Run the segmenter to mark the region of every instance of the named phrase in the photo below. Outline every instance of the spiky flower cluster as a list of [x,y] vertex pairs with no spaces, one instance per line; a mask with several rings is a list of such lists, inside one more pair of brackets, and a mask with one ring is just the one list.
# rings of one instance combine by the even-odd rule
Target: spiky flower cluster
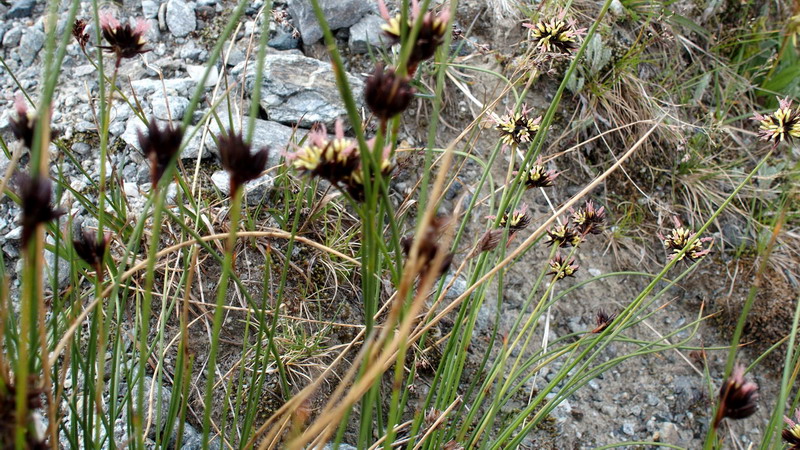
[[744,366],[737,364],[728,378],[721,386],[719,396],[719,407],[713,425],[715,429],[724,418],[737,419],[742,419],[750,416],[757,410],[758,390],[758,386],[753,382],[744,380]]
[[554,180],[558,175],[554,170],[547,170],[544,166],[541,158],[538,158],[536,162],[528,168],[523,170],[521,174],[521,179],[527,189],[549,187],[553,186]]
[[581,235],[585,236],[589,234],[600,234],[603,228],[605,217],[605,212],[604,207],[596,208],[593,202],[590,200],[586,202],[584,207],[572,212],[571,220],[574,227]]
[[378,64],[370,77],[366,81],[364,92],[365,102],[372,112],[384,122],[407,109],[416,91],[410,84],[410,78],[406,76],[399,76],[393,68],[384,68],[383,64]]
[[570,258],[567,260],[559,254],[557,254],[550,260],[549,265],[551,270],[547,275],[554,275],[553,281],[562,279],[568,276],[572,278],[579,267],[575,262],[574,258]]
[[582,236],[569,224],[559,224],[550,228],[547,232],[548,235],[547,246],[565,247],[570,246],[576,247],[582,242]]
[[85,51],[85,50],[90,38],[89,34],[86,31],[87,22],[81,19],[77,19],[73,25],[72,32],[73,36],[76,40],[80,47]]
[[578,39],[585,31],[585,29],[577,29],[574,21],[564,19],[565,12],[559,13],[559,15],[548,20],[543,20],[534,24],[526,23],[522,25],[530,29],[529,36],[534,45],[543,51],[549,53],[569,54],[574,50],[578,48]]
[[596,334],[601,333],[608,328],[611,324],[617,317],[617,313],[608,314],[603,310],[599,310],[596,315],[595,321],[597,326],[590,332]]
[[78,233],[77,239],[73,240],[73,246],[76,254],[99,273],[102,266],[103,259],[107,248],[111,238],[111,234],[107,233],[101,238],[94,232],[88,229]]
[[692,263],[710,253],[710,246],[706,247],[706,243],[713,241],[710,237],[695,239],[683,255],[680,255],[681,251],[694,239],[696,233],[682,226],[676,217],[675,222],[675,226],[667,237],[661,236],[664,246],[669,251],[668,259],[672,260],[677,258]]
[[510,232],[513,233],[525,229],[530,223],[530,217],[527,213],[527,205],[522,205],[521,207],[513,211],[506,211],[500,218],[498,225],[501,228],[508,226]]
[[264,148],[252,153],[250,144],[246,143],[241,133],[237,133],[230,131],[218,136],[218,142],[222,166],[229,173],[229,195],[233,196],[239,187],[244,186],[247,182],[258,178],[264,170],[268,160],[269,152],[269,148]]
[[784,441],[791,445],[788,450],[800,450],[800,422],[800,407],[795,411],[794,416],[797,422],[794,421],[788,417],[784,416],[784,420],[788,427],[788,428],[782,430],[781,434]]
[[[412,48],[408,63],[408,72],[413,76],[419,63],[433,57],[437,48],[444,42],[449,26],[450,15],[448,9],[440,12],[426,11],[422,17],[422,23]],[[379,0],[378,4],[381,16],[388,22],[381,27],[385,36],[394,44],[399,43],[402,38],[402,15],[390,16],[387,8],[383,0]],[[407,25],[410,30],[421,13],[418,0],[412,0],[411,7],[411,13],[407,18]]]
[[9,123],[12,133],[17,139],[22,141],[29,150],[32,148],[37,117],[35,111],[29,110],[22,95],[18,94],[15,99],[15,107],[17,118],[10,118]]
[[504,146],[515,148],[522,144],[528,143],[534,134],[539,130],[542,117],[531,118],[527,109],[523,106],[522,110],[517,112],[512,111],[508,111],[507,114],[497,119],[496,129],[500,131],[501,141]]
[[[351,195],[355,200],[362,200],[364,193],[364,175],[360,152],[357,144],[354,140],[345,138],[342,123],[337,120],[335,128],[335,135],[332,140],[328,136],[325,125],[319,124],[308,134],[306,145],[300,148],[295,152],[287,155],[287,159],[295,169],[309,175],[322,178]],[[381,163],[381,174],[388,175],[394,168],[386,148]]]
[[762,140],[770,141],[776,144],[784,141],[791,142],[793,138],[800,138],[800,107],[793,110],[791,101],[787,98],[779,99],[779,109],[770,115],[762,115],[758,113],[754,113],[754,120],[760,121],[759,134]]
[[155,119],[151,118],[149,122],[145,133],[137,129],[138,140],[143,153],[149,159],[151,167],[151,178],[152,188],[155,189],[166,170],[168,166],[173,160],[179,149],[183,136],[183,132],[181,128],[177,128],[168,124],[160,129]]
[[146,21],[139,19],[134,28],[128,23],[123,25],[110,13],[105,13],[100,15],[100,25],[103,36],[109,45],[100,47],[107,51],[116,55],[117,59],[116,63],[118,67],[123,58],[132,58],[139,54],[148,52],[150,50],[144,48],[147,42],[144,35],[150,27]]

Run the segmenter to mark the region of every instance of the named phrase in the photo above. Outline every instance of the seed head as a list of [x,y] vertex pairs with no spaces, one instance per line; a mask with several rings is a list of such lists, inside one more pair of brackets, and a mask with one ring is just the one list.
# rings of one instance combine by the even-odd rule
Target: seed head
[[543,51],[549,53],[553,53],[568,54],[578,48],[578,38],[584,33],[585,29],[576,29],[575,21],[564,19],[565,12],[563,12],[556,17],[533,24],[525,23],[522,25],[530,29],[529,36],[534,45]]
[[409,105],[416,91],[409,83],[409,78],[398,76],[394,69],[389,68],[385,69],[382,64],[377,64],[372,74],[368,79],[365,86],[364,95],[366,104],[374,114],[382,120],[387,120],[392,117],[403,112]]
[[609,315],[601,309],[597,312],[595,320],[596,320],[596,328],[592,329],[591,333],[598,334],[603,332],[617,317],[617,312]]
[[573,228],[568,224],[559,224],[552,227],[547,231],[548,237],[547,245],[550,246],[555,245],[558,247],[565,247],[570,246],[577,247],[582,240],[582,236]]
[[21,173],[17,175],[17,191],[20,198],[22,210],[21,220],[22,232],[22,241],[23,247],[27,247],[38,226],[56,219],[66,212],[59,208],[53,208],[51,204],[51,183],[50,179],[39,176],[32,178],[27,174]]
[[183,137],[183,131],[180,127],[175,128],[168,124],[161,130],[153,117],[148,124],[146,134],[139,130],[137,130],[138,139],[142,150],[145,156],[150,160],[151,168],[151,178],[152,188],[155,189],[169,164],[171,163],[178,151]]
[[148,31],[149,27],[148,23],[142,19],[137,20],[136,26],[132,27],[129,22],[123,25],[110,13],[107,12],[100,15],[100,25],[103,36],[109,45],[100,47],[116,55],[118,65],[123,58],[132,58],[139,54],[145,53],[151,50],[143,48],[147,43],[144,35]]
[[9,123],[12,133],[17,139],[22,141],[29,150],[32,148],[37,118],[35,111],[29,110],[22,95],[17,93],[15,100],[15,107],[17,118],[10,118]]
[[575,228],[581,235],[585,236],[589,234],[599,234],[602,232],[605,216],[604,206],[597,209],[591,200],[586,202],[585,207],[576,211],[572,211],[572,222]]
[[794,110],[792,108],[792,104],[789,98],[779,99],[779,109],[770,115],[765,116],[758,113],[754,113],[754,120],[760,121],[759,134],[762,140],[771,141],[776,145],[784,141],[791,142],[793,138],[800,138],[800,107]]
[[269,148],[263,148],[254,153],[251,152],[251,146],[244,141],[241,133],[235,133],[231,131],[226,134],[224,133],[218,136],[218,145],[223,168],[229,173],[230,181],[230,195],[233,196],[237,189],[249,181],[258,178],[265,168],[268,160]]
[[[418,249],[418,257],[421,262],[421,268],[420,273],[423,277],[432,270],[431,264],[440,254],[440,252],[446,252],[443,257],[441,264],[436,270],[436,276],[438,277],[448,271],[454,255],[442,246],[440,246],[439,240],[450,218],[436,217],[426,228]],[[400,244],[405,255],[408,256],[414,243],[414,235],[407,235],[401,239]]]
[[105,253],[111,238],[111,233],[105,233],[103,238],[99,238],[96,233],[89,230],[84,230],[78,234],[78,238],[73,241],[73,246],[77,255],[93,268],[100,271]]
[[753,382],[744,380],[744,366],[736,364],[730,376],[722,385],[719,394],[720,402],[718,411],[714,421],[714,428],[717,428],[719,424],[724,418],[737,419],[742,419],[750,416],[757,410],[758,386]]
[[[677,258],[680,253],[695,236],[694,232],[682,226],[677,218],[674,218],[676,228],[672,229],[667,237],[660,236],[669,253],[668,258],[670,260]],[[682,259],[688,263],[692,263],[710,253],[710,245],[706,248],[706,243],[713,241],[711,237],[696,239],[687,250],[679,259]]]
[[784,441],[791,445],[790,450],[800,450],[800,422],[800,411],[800,407],[795,412],[795,418],[797,422],[794,421],[788,417],[784,416],[784,420],[788,426],[788,428],[784,429],[781,434]]
[[579,267],[575,262],[574,258],[570,258],[568,261],[559,254],[556,254],[549,263],[551,270],[547,275],[554,275],[553,281],[560,280],[568,276],[572,278]]
[[535,164],[531,165],[529,168],[522,171],[521,178],[527,189],[542,187],[549,187],[554,185],[554,179],[559,175],[553,170],[547,170],[543,164],[541,158],[538,158]]
[[89,34],[85,30],[87,22],[81,19],[76,19],[75,23],[73,24],[72,33],[80,47],[85,51],[85,48],[90,38]]
[[532,118],[529,115],[529,111],[523,106],[522,111],[516,112],[509,110],[507,114],[497,119],[496,129],[500,131],[501,141],[504,146],[515,148],[522,144],[528,143],[534,134],[539,130],[542,117]]
[[481,237],[469,257],[474,257],[481,253],[494,250],[499,244],[504,232],[502,229],[494,229],[490,230],[487,230]]

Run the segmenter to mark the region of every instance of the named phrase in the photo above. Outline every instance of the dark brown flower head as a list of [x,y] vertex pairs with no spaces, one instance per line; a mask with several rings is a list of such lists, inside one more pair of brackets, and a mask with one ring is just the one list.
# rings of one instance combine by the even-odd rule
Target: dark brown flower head
[[534,45],[546,53],[555,53],[568,54],[578,48],[578,38],[584,33],[585,29],[576,29],[576,23],[572,20],[566,20],[564,17],[565,13],[563,12],[556,17],[533,24],[525,23],[522,25],[530,29],[529,36]]
[[487,230],[480,238],[470,256],[473,257],[481,253],[494,250],[499,244],[503,236],[504,231],[501,229],[494,229],[492,230]]
[[758,387],[754,382],[746,381],[744,377],[744,366],[736,364],[729,378],[722,384],[719,395],[720,401],[719,408],[713,424],[715,429],[724,418],[737,419],[742,419],[750,416],[757,410]]
[[[6,376],[3,376],[4,380],[0,389],[0,448],[7,449],[15,448],[16,430],[16,415],[17,411],[16,404],[16,388],[15,384],[6,380]],[[26,407],[29,416],[25,423],[29,423],[35,420],[32,413],[43,407],[42,396],[44,391],[38,378],[34,375],[29,375],[26,392]],[[37,436],[33,429],[26,433],[26,440],[24,448],[32,450],[47,449],[51,448],[46,442],[44,436]]]
[[501,141],[504,146],[515,148],[524,143],[528,143],[539,129],[542,117],[533,118],[529,116],[529,111],[524,105],[521,111],[515,112],[509,110],[506,115],[496,119],[496,129],[500,131]]
[[168,124],[161,130],[153,117],[148,125],[146,134],[139,130],[137,130],[138,139],[142,150],[145,156],[150,160],[151,168],[151,178],[152,188],[155,189],[168,166],[173,160],[179,150],[183,136],[183,132],[181,128],[175,128]]
[[512,212],[506,211],[500,219],[498,226],[504,228],[508,225],[510,232],[512,233],[526,229],[530,222],[530,218],[527,212],[527,205],[522,205],[520,208]]
[[596,334],[601,333],[610,326],[612,322],[616,319],[618,313],[608,314],[603,310],[599,310],[596,315],[595,322],[596,320],[596,327],[590,332]]
[[73,24],[72,33],[80,47],[85,51],[86,46],[90,38],[89,34],[86,32],[86,28],[87,22],[81,19],[76,19],[75,23]]
[[589,234],[599,234],[602,232],[605,216],[604,206],[597,209],[591,200],[588,200],[583,208],[572,212],[572,222],[576,230],[581,234],[585,236]]
[[[439,240],[448,223],[451,218],[436,217],[426,228],[422,236],[418,251],[418,257],[421,262],[421,266],[420,273],[423,277],[432,270],[431,264],[440,254],[440,252],[446,252],[443,257],[440,265],[436,271],[436,277],[440,276],[448,271],[454,255],[445,248],[440,245]],[[401,239],[400,244],[405,255],[408,256],[414,243],[414,235],[407,235]]]
[[[359,157],[359,166],[353,171],[349,177],[343,179],[344,184],[344,188],[349,194],[353,198],[358,201],[363,201],[365,193],[363,163]],[[391,157],[391,146],[388,145],[383,148],[380,166],[380,175],[384,177],[388,177],[394,169],[395,165]],[[374,149],[376,144],[375,137],[366,142],[369,149]],[[376,175],[371,172],[370,177],[373,181]]]
[[572,278],[579,267],[575,262],[574,258],[570,258],[568,261],[559,254],[556,254],[549,263],[551,270],[548,274],[554,276],[553,281],[562,279],[568,276]]
[[111,238],[111,233],[105,233],[102,239],[98,237],[97,233],[88,230],[84,230],[78,234],[78,238],[73,241],[73,246],[77,255],[93,268],[100,271],[106,250]]
[[[413,74],[419,63],[434,56],[436,49],[444,42],[448,28],[448,24],[450,17],[449,11],[445,9],[438,13],[431,11],[426,12],[423,17],[421,26],[408,61],[409,73]],[[399,43],[402,36],[401,24],[402,16],[399,14],[393,17],[390,16],[383,0],[379,0],[379,9],[382,16],[387,23],[382,26],[383,33],[393,43]],[[412,28],[421,11],[417,0],[412,0],[412,9],[408,19],[408,29]]]
[[148,30],[149,26],[146,21],[139,19],[135,27],[132,27],[129,22],[122,26],[119,21],[110,13],[107,12],[100,15],[100,25],[103,36],[109,45],[100,47],[111,53],[115,54],[117,58],[117,64],[119,64],[123,58],[132,58],[139,54],[146,53],[150,49],[143,49],[147,42],[145,38],[145,34]]
[[236,133],[230,132],[227,134],[222,134],[218,136],[218,145],[223,168],[229,173],[230,179],[230,195],[233,196],[237,189],[246,183],[259,177],[265,169],[268,160],[269,148],[263,148],[252,154],[250,145],[244,142],[241,133]]
[[576,247],[580,244],[582,237],[577,231],[568,224],[558,224],[547,231],[548,237],[547,245],[550,246],[555,245],[558,247],[564,247],[571,246]]
[[754,119],[760,122],[759,133],[760,138],[777,144],[784,141],[791,142],[793,138],[800,138],[800,107],[793,110],[790,98],[779,99],[779,109],[770,115],[765,116],[758,113],[754,113]]
[[[679,257],[680,252],[684,249],[695,236],[694,232],[682,226],[679,220],[674,218],[675,226],[666,237],[660,235],[664,245],[669,252],[668,259],[671,260]],[[710,245],[706,247],[707,243],[713,240],[711,237],[696,239],[686,251],[679,259],[682,259],[688,263],[692,263],[707,255],[710,251]]]
[[365,102],[370,109],[376,116],[385,121],[407,109],[416,91],[409,83],[409,78],[398,76],[394,70],[390,68],[384,68],[382,64],[377,64],[372,74],[367,80],[364,91]]
[[800,422],[800,407],[795,412],[794,416],[797,423],[788,417],[784,416],[784,420],[788,427],[788,428],[782,430],[781,434],[784,441],[791,445],[790,450],[800,450]]
[[538,158],[535,164],[532,165],[521,174],[522,180],[526,187],[526,189],[541,187],[548,187],[553,186],[554,179],[559,175],[553,170],[547,170],[543,164],[541,158]]
[[21,222],[22,230],[22,241],[23,247],[26,247],[34,235],[36,228],[40,225],[56,219],[66,212],[59,208],[53,208],[51,204],[51,181],[47,178],[39,177],[32,178],[27,174],[21,173],[17,175],[17,192],[20,199],[22,210]]
[[15,107],[17,118],[10,118],[9,123],[12,133],[15,137],[23,142],[26,148],[30,150],[33,144],[34,135],[37,118],[35,111],[29,110],[22,95],[18,93],[15,99]]

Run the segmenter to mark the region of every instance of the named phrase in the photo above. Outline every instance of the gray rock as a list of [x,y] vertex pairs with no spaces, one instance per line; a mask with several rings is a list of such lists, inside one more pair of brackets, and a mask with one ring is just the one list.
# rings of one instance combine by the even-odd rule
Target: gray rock
[[[175,94],[186,97],[190,96],[197,83],[189,77],[185,78],[167,79],[164,82],[167,94]],[[155,79],[141,79],[130,82],[137,96],[146,96],[157,92],[161,94],[163,90],[161,80]]]
[[4,36],[2,41],[3,47],[7,48],[11,48],[16,47],[19,43],[21,39],[23,31],[21,27],[14,27],[7,31]]
[[[262,81],[261,97],[259,101],[271,120],[287,124],[298,124],[302,127],[309,127],[317,121],[332,127],[336,119],[346,116],[344,105],[340,98],[333,71],[330,64],[300,55],[276,54],[266,56],[265,65]],[[346,74],[359,106],[363,102],[360,94],[363,90],[364,84],[360,79],[351,74]],[[255,79],[255,70],[251,65],[245,77],[245,89],[249,92],[253,91]],[[234,73],[242,71],[241,65],[233,69]]]
[[23,18],[27,17],[31,17],[37,0],[16,0],[6,14],[6,18],[13,19]]
[[27,66],[31,64],[34,60],[43,46],[45,40],[45,36],[44,32],[36,28],[29,28],[21,37],[18,50],[20,58],[23,64]]
[[[69,262],[65,257],[63,249],[57,254],[46,249],[44,253],[45,267],[46,276],[44,281],[45,283],[45,288],[51,287],[55,278],[59,290],[65,288],[70,278],[70,272],[71,268]],[[55,240],[49,234],[46,238],[46,242],[48,246],[55,246]],[[60,247],[64,245],[63,239],[59,243]]]
[[[349,27],[359,21],[372,7],[369,1],[363,0],[321,0],[320,4],[328,24],[332,30]],[[304,44],[309,45],[314,43],[322,38],[323,34],[315,15],[310,0],[289,0],[288,5],[288,11],[300,33]]]
[[[244,190],[247,206],[258,206],[266,201],[274,186],[274,177],[267,173],[254,180],[247,183]],[[212,182],[223,195],[229,195],[229,174],[225,171],[217,171],[211,177]]]
[[[173,96],[167,96],[166,98],[162,95],[154,95],[151,99],[151,103],[153,114],[157,119],[164,120],[169,120],[171,115],[171,119],[174,121],[183,119],[184,114],[189,104],[189,100],[183,97]],[[167,109],[167,102],[169,105],[169,112]]]
[[[256,119],[251,143],[254,150],[269,146],[270,150],[267,166],[272,167],[280,164],[281,153],[289,146],[294,132],[292,128],[270,121]],[[212,120],[209,126],[209,131],[205,143],[205,152],[209,152],[219,157],[218,148],[212,137],[218,135],[221,131],[216,121]],[[184,154],[190,153],[196,156],[200,146],[203,131],[199,130],[189,142]],[[299,141],[305,134],[307,130],[297,130],[294,140]],[[249,117],[244,117],[242,122],[245,130],[249,127]],[[234,130],[240,130],[238,120],[234,120]],[[193,128],[188,131],[193,133]]]
[[334,447],[334,445],[330,443],[328,443],[321,449],[324,450],[357,450],[357,448],[351,445],[344,443],[340,443],[338,446]]
[[235,66],[245,60],[246,55],[239,47],[235,45],[228,52],[229,44],[226,43],[224,47],[224,55],[228,58],[224,60],[228,66]]
[[387,38],[382,33],[381,27],[385,22],[380,16],[372,14],[367,14],[357,23],[350,28],[350,34],[348,43],[350,50],[354,53],[360,54],[367,53],[369,47],[382,47],[388,44]]
[[453,281],[453,276],[450,272],[445,276],[444,285],[446,287],[452,283],[452,285],[445,295],[445,300],[454,300],[460,296],[466,291],[467,285],[467,280],[461,275]]
[[150,19],[157,18],[160,5],[158,1],[154,0],[142,0],[141,4],[142,6],[142,12],[145,18]]
[[177,37],[184,37],[196,29],[196,20],[194,7],[182,0],[169,0],[167,4],[166,13],[166,23],[167,27],[172,34]]
[[622,427],[622,431],[625,435],[632,436],[635,434],[635,427],[634,423],[629,421],[624,421]]
[[277,29],[276,33],[268,42],[268,46],[278,50],[290,50],[299,48],[300,44],[300,39],[294,36],[291,30],[281,26]]

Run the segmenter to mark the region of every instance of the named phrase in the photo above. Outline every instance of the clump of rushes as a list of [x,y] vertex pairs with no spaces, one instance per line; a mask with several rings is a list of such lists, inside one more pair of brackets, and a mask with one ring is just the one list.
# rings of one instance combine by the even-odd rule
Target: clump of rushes
[[563,279],[568,276],[573,278],[579,267],[575,262],[574,257],[567,260],[559,254],[556,254],[550,261],[549,263],[551,270],[547,275],[554,275],[554,281]]
[[600,234],[602,231],[605,218],[605,212],[604,207],[596,208],[593,202],[590,200],[586,202],[584,207],[576,211],[572,211],[572,216],[571,220],[574,227],[581,235],[585,236],[589,234]]
[[229,189],[229,195],[233,196],[239,188],[249,181],[256,179],[265,170],[269,154],[269,148],[263,148],[255,152],[251,152],[251,146],[245,142],[241,133],[235,133],[231,131],[227,134],[222,134],[218,136],[218,144],[223,168],[229,173],[230,180]]
[[530,142],[534,134],[539,130],[542,117],[530,118],[529,111],[523,104],[522,110],[517,112],[509,110],[506,115],[496,119],[496,129],[500,131],[501,141],[505,147],[517,148],[520,145]]
[[[336,121],[334,139],[329,139],[325,125],[319,124],[307,135],[307,143],[295,152],[286,156],[293,168],[305,174],[325,179],[338,188],[348,193],[354,200],[361,201],[364,197],[364,180],[361,156],[357,144],[354,140],[345,138],[342,123]],[[393,164],[389,156],[390,147],[385,147],[380,165],[380,174],[386,176],[393,170]],[[371,147],[375,145],[376,140],[372,139],[366,143]]]
[[599,310],[597,313],[595,318],[596,326],[590,333],[597,334],[601,333],[609,327],[612,322],[616,319],[617,315],[616,313],[608,314],[603,310]]
[[754,120],[760,121],[759,134],[762,140],[771,141],[776,145],[784,141],[791,142],[793,138],[800,138],[800,107],[793,110],[791,100],[787,98],[779,99],[779,109],[769,115],[754,114]]
[[376,116],[384,123],[394,116],[401,113],[407,109],[416,91],[409,83],[409,77],[400,76],[396,74],[395,70],[391,68],[384,68],[383,64],[378,64],[366,82],[364,92],[365,102],[375,116]]
[[[15,449],[16,426],[18,422],[16,418],[16,387],[8,381],[4,374],[3,382],[0,386],[0,448],[7,449]],[[36,376],[32,375],[28,377],[26,396],[26,409],[30,418],[26,421],[31,428],[25,434],[26,440],[24,448],[32,450],[43,450],[52,448],[47,443],[45,437],[38,428],[39,422],[33,415],[35,410],[42,408],[42,397],[43,391]]]
[[558,224],[547,230],[548,239],[546,243],[549,246],[564,247],[571,246],[576,247],[582,242],[582,236],[571,226],[568,224]]
[[22,230],[22,241],[23,247],[27,247],[38,225],[46,223],[56,219],[66,212],[59,208],[53,208],[51,201],[52,192],[50,179],[38,176],[33,178],[26,174],[20,173],[17,177],[17,186],[22,208],[21,222]]
[[84,52],[86,51],[86,46],[90,38],[89,34],[86,32],[86,28],[87,22],[81,19],[77,19],[73,25],[72,32],[73,36],[76,40],[79,45]]
[[137,130],[138,140],[145,156],[149,159],[151,168],[151,180],[152,188],[155,189],[169,164],[173,159],[178,151],[183,137],[183,133],[182,129],[168,124],[162,129],[158,127],[155,119],[151,119],[147,127],[147,132],[143,133],[141,130]]
[[796,422],[788,417],[784,416],[784,420],[788,427],[782,431],[781,435],[784,441],[785,441],[790,445],[789,450],[800,450],[800,422],[800,407],[795,412],[794,418],[798,421]]
[[106,232],[101,239],[96,233],[89,230],[84,230],[77,234],[77,239],[73,239],[73,246],[76,254],[95,270],[97,278],[102,280],[103,270],[103,262],[104,256],[111,238],[111,234]]
[[521,175],[521,179],[527,189],[549,187],[553,186],[554,180],[558,175],[554,170],[547,170],[544,166],[540,156],[537,161],[528,168],[523,170]]
[[110,13],[107,12],[100,15],[100,25],[103,36],[109,45],[100,47],[108,52],[116,55],[116,67],[120,65],[122,59],[127,58],[132,58],[140,54],[150,51],[151,50],[143,48],[147,43],[145,35],[149,28],[148,23],[142,19],[138,19],[135,27],[132,27],[129,22],[123,25]]
[[744,377],[744,366],[736,364],[730,376],[723,384],[720,389],[719,398],[719,405],[717,413],[712,426],[716,429],[720,423],[724,418],[737,419],[742,419],[750,416],[757,410],[758,387],[754,382],[746,381]]
[[523,23],[523,26],[530,29],[529,36],[534,45],[543,51],[548,53],[569,54],[579,47],[578,39],[585,31],[585,29],[577,29],[575,21],[571,19],[564,19],[566,11],[562,11],[559,15],[548,20],[542,20],[534,24],[528,23]]
[[[413,75],[420,63],[434,56],[436,50],[444,41],[449,28],[448,24],[450,17],[449,11],[445,9],[440,12],[427,11],[422,18],[422,24],[412,48],[408,63],[408,74]],[[379,0],[378,4],[381,15],[387,23],[382,26],[383,34],[394,44],[399,43],[402,37],[401,14],[391,17],[383,0]],[[411,14],[408,18],[408,27],[410,30],[421,13],[418,0],[412,0]]]
[[669,251],[668,259],[672,260],[676,258],[682,259],[688,263],[692,263],[705,256],[710,252],[710,245],[706,247],[707,243],[714,239],[708,237],[695,240],[692,245],[688,248],[684,254],[678,257],[680,253],[695,236],[694,232],[682,226],[678,219],[674,218],[675,227],[671,230],[669,235],[665,237],[660,235],[665,247]]
[[[431,264],[440,254],[440,252],[446,252],[439,267],[435,268],[437,278],[447,272],[452,262],[454,255],[438,244],[441,235],[451,218],[436,217],[432,221],[426,228],[423,234],[418,250],[418,257],[421,262],[421,267],[420,272],[423,276],[435,269],[431,266]],[[404,253],[407,257],[414,243],[414,235],[407,235],[402,238],[400,243]]]

